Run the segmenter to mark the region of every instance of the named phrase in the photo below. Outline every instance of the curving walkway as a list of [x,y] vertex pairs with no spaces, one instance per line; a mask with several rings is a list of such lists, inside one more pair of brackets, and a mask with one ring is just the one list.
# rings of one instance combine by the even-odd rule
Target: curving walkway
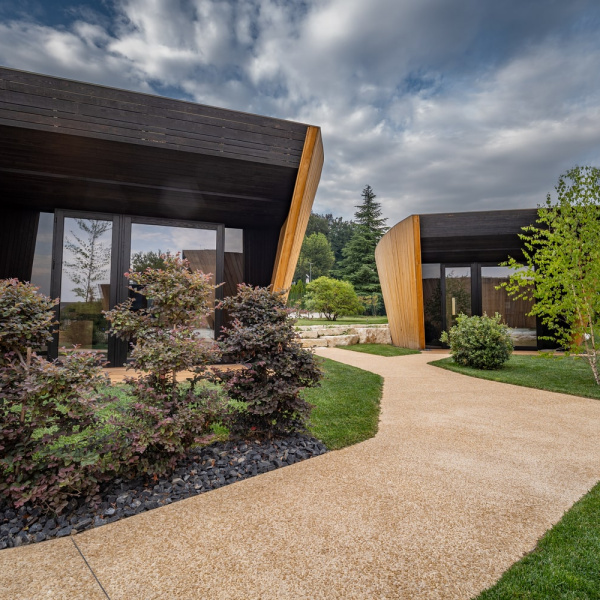
[[600,479],[600,402],[466,377],[430,366],[427,361],[441,357],[426,354],[388,358],[324,348],[318,354],[379,373],[385,377],[380,431],[375,438],[341,451],[334,452],[73,537],[0,552],[0,598],[5,599],[250,599],[467,599],[497,580],[506,568],[535,546],[537,540],[570,506]]

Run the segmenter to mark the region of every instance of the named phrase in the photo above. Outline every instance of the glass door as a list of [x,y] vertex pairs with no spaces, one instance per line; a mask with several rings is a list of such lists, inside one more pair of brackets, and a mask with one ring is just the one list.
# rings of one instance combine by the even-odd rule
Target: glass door
[[[139,219],[135,218],[131,224],[130,261],[130,268],[140,272],[148,267],[159,268],[163,265],[161,254],[178,254],[189,261],[191,270],[197,270],[210,275],[212,285],[222,281],[222,261],[217,261],[220,226],[210,226],[200,227],[182,223],[159,222],[152,219]],[[218,330],[215,313],[205,318],[200,327],[201,336],[212,340]],[[129,295],[134,298],[134,306],[143,307],[145,299],[130,290]],[[213,305],[216,301],[217,295],[213,294]]]
[[[102,313],[132,296],[140,308],[145,299],[129,289],[129,282],[124,274],[132,268],[138,270],[148,267],[160,267],[162,253],[178,253],[190,261],[190,267],[211,274],[213,285],[223,282],[224,225],[96,213],[88,213],[57,210],[55,214],[51,287],[51,296],[61,298],[57,313],[59,329],[49,347],[49,356],[55,358],[62,347],[68,351],[86,350],[101,353],[111,366],[123,366],[127,360],[128,343],[108,335],[109,325]],[[220,310],[203,321],[200,331],[203,337],[213,339],[220,331],[221,319]],[[218,287],[214,299],[215,304],[222,296],[222,287]]]
[[444,265],[444,313],[445,319],[444,328],[447,332],[456,322],[456,317],[461,314],[472,315],[472,289],[471,266],[460,266]]

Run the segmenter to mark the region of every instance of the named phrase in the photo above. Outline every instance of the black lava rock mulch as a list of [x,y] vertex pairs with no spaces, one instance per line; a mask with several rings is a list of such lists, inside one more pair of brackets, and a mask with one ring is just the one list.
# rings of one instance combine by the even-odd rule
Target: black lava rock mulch
[[319,440],[301,435],[293,435],[282,439],[265,442],[237,442],[215,443],[193,452],[181,462],[170,476],[153,481],[142,478],[127,480],[116,479],[100,491],[102,501],[96,510],[72,500],[61,516],[44,515],[39,509],[30,509],[26,506],[16,511],[0,505],[0,550],[71,535],[169,504],[187,498],[325,453],[328,449]]

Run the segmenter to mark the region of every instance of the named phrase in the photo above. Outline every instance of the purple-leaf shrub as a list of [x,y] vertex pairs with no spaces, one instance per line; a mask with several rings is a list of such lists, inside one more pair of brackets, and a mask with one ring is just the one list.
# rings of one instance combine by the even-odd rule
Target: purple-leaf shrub
[[15,352],[25,356],[28,347],[33,351],[39,350],[52,339],[51,330],[56,324],[54,309],[59,299],[53,300],[37,292],[38,288],[29,283],[24,283],[16,279],[0,280],[0,364],[3,360],[4,355],[10,352]]
[[115,437],[107,432],[100,418],[96,391],[99,386],[107,385],[107,378],[93,353],[85,352],[72,352],[60,361],[50,362],[38,356],[29,349],[24,356],[14,353],[6,353],[4,362],[0,367],[0,495],[16,507],[27,504],[60,513],[72,497],[83,496],[90,502],[98,490],[98,482],[117,472],[120,459],[121,445]]
[[[204,320],[213,310],[214,287],[210,282],[210,275],[190,270],[188,261],[176,255],[162,255],[163,268],[148,268],[141,272],[132,272],[125,275],[135,287],[131,289],[148,300],[148,307],[133,311],[131,299],[104,314],[111,323],[111,333],[124,339],[135,339],[128,367],[143,372],[142,376],[126,379],[134,399],[133,411],[124,424],[139,460],[135,465],[142,472],[163,473],[196,444],[214,421],[222,418],[224,403],[217,394],[200,385],[207,364],[218,359],[218,348],[215,343],[202,338],[198,329]],[[177,383],[177,374],[184,370],[191,371],[194,376],[186,382]]]
[[246,365],[246,369],[224,372],[219,377],[230,398],[242,402],[243,409],[231,416],[231,429],[242,436],[252,433],[270,436],[305,430],[312,406],[304,400],[300,392],[303,388],[317,386],[322,374],[312,352],[301,347],[286,305],[284,293],[274,292],[267,288],[261,288],[240,284],[237,295],[226,298],[220,305],[228,311],[232,319],[230,327],[224,328],[221,343],[222,352],[235,360]]

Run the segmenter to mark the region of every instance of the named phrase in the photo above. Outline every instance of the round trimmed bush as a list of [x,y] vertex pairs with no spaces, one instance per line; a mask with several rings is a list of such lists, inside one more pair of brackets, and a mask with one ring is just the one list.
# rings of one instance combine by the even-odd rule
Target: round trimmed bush
[[508,361],[513,350],[513,346],[507,325],[502,322],[502,316],[497,312],[493,318],[486,315],[480,316],[469,316],[462,314],[457,317],[456,324],[447,332],[443,332],[440,338],[442,342],[449,344],[453,360],[458,364],[484,370],[499,369]]

